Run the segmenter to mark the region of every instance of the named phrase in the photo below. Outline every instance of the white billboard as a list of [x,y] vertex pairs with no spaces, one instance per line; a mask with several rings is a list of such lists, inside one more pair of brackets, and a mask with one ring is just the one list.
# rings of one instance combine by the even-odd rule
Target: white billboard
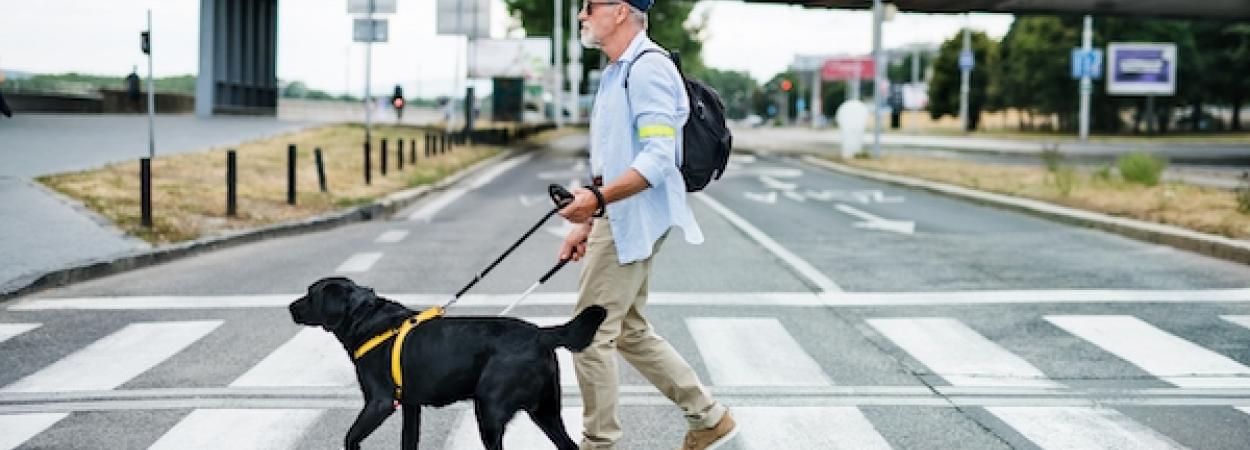
[[541,79],[550,70],[552,46],[549,38],[520,38],[518,39],[481,39],[473,42],[473,60],[469,65],[471,78],[493,78],[497,77],[514,78],[524,78],[531,83]]
[[1177,58],[1176,44],[1171,43],[1109,43],[1107,52],[1106,89],[1109,95],[1174,95],[1176,86]]
[[471,39],[486,38],[490,37],[490,15],[491,9],[490,0],[437,0],[437,7],[436,26],[437,34],[444,35],[463,35]]

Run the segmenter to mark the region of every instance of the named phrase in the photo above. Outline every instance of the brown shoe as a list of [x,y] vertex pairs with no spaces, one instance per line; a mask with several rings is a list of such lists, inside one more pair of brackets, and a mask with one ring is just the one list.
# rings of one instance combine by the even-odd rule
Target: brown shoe
[[704,430],[691,430],[686,434],[682,448],[682,450],[713,450],[732,440],[736,435],[738,430],[734,421],[729,411],[726,411],[718,423],[712,428]]

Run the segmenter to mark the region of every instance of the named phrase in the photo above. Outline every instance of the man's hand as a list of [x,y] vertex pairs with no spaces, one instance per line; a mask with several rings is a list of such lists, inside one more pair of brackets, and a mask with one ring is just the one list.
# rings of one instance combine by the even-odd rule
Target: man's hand
[[559,260],[564,260],[569,259],[573,261],[579,261],[586,253],[587,242],[588,236],[591,230],[591,222],[576,224],[566,237],[562,245],[559,256]]
[[583,188],[577,188],[571,192],[574,196],[574,200],[567,206],[559,211],[559,214],[571,222],[578,224],[587,223],[599,207],[597,198],[590,190]]

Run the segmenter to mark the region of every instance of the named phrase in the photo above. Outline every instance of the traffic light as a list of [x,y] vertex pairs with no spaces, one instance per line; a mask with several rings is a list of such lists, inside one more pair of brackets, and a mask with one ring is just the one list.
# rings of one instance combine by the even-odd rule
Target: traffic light
[[150,54],[150,32],[144,30],[141,34],[141,49],[144,54]]
[[793,83],[789,80],[784,78],[781,82],[781,89],[786,92],[789,92],[793,87]]
[[393,92],[391,104],[395,109],[399,117],[402,117],[402,114],[405,102],[403,95],[402,87],[400,85],[396,85]]

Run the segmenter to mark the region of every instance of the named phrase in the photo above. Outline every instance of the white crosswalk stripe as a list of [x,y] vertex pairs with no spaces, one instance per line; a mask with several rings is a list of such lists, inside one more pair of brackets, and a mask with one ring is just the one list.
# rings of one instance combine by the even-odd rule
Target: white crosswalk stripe
[[746,450],[796,449],[887,449],[892,448],[884,437],[880,435],[872,424],[856,407],[737,407],[731,411],[740,429],[739,436],[734,440]]
[[776,318],[725,318],[701,317],[685,319],[711,377],[712,384],[719,386],[827,386],[833,384],[823,371],[820,366],[785,329]]
[[186,321],[182,322],[148,322],[131,324],[44,368],[1,389],[0,392],[39,392],[101,390],[114,389],[172,356],[206,335],[221,325],[222,321]]
[[[534,423],[526,413],[520,412],[509,423],[505,431],[503,447],[509,450],[545,450],[553,448],[552,442]],[[448,439],[444,448],[450,450],[477,450],[483,448],[475,416],[471,408],[462,413],[452,434]],[[581,407],[564,407],[561,413],[566,430],[575,443],[580,440],[582,432]]]
[[0,450],[6,450],[15,448],[52,426],[69,415],[65,413],[36,413],[34,414],[22,414],[0,415]]
[[318,419],[324,411],[312,409],[200,409],[192,412],[153,444],[148,450],[238,449],[277,450],[295,448],[301,438]]
[[1046,320],[1067,331],[1139,367],[1154,376],[1180,387],[1250,387],[1250,368],[1236,361],[1157,328],[1133,316],[1045,316]]
[[277,387],[296,386],[303,387],[326,386],[353,386],[356,381],[354,367],[349,357],[333,334],[318,328],[305,328],[230,384],[234,387]]
[[1243,315],[1239,316],[1229,315],[1225,315],[1220,317],[1229,322],[1239,325],[1248,329],[1250,329],[1250,316]]
[[0,343],[4,342],[19,335],[37,328],[41,326],[41,324],[35,323],[6,323],[4,324],[0,324]]
[[[869,324],[913,357],[955,386],[1036,387],[1062,387],[1060,383],[1047,379],[1041,370],[958,321],[950,318],[889,318],[868,320]],[[1046,449],[1131,448],[1179,448],[1170,439],[1133,421],[1115,410],[1078,407],[991,407],[986,409],[1039,446]]]
[[401,241],[409,235],[409,231],[405,230],[389,230],[378,236],[375,240],[376,243],[396,243]]

